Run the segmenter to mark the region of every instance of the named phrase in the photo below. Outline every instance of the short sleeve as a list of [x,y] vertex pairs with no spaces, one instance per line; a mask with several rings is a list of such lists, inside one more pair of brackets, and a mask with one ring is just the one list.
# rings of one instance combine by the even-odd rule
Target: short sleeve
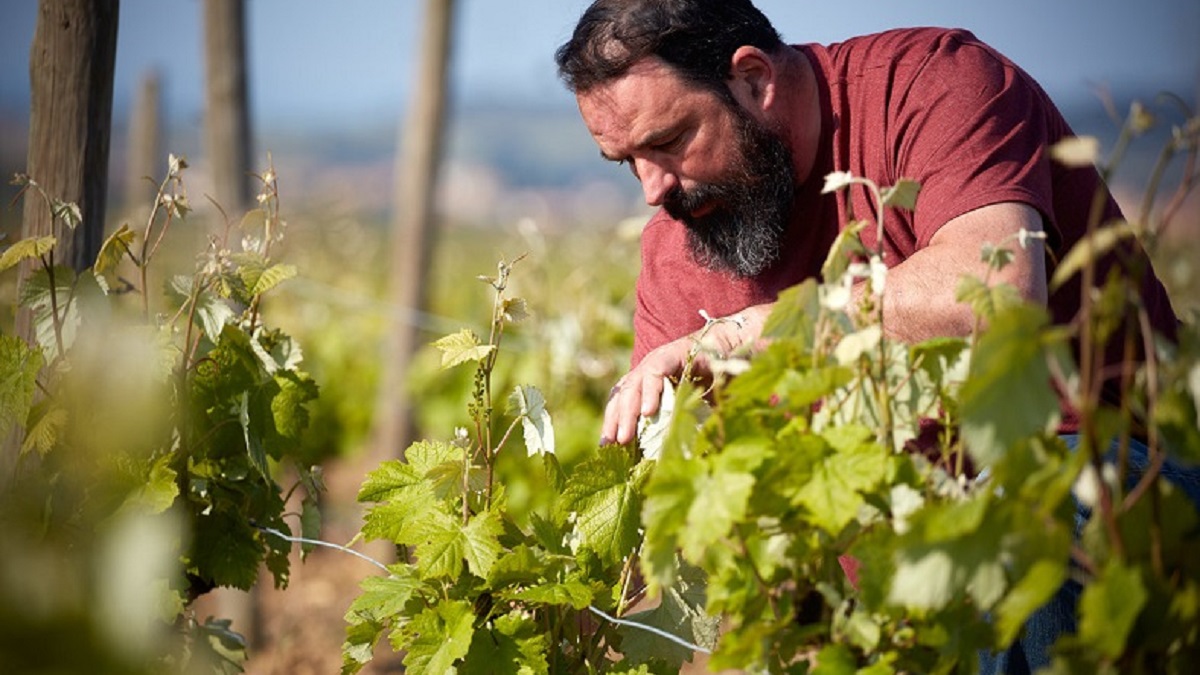
[[913,219],[918,248],[926,246],[937,230],[949,220],[982,206],[1009,201],[1028,203],[1049,220],[1053,215],[1051,172],[1045,149],[1048,132],[1046,96],[1027,74],[992,49],[961,32],[947,35],[915,74],[897,108],[892,141],[897,175],[918,181],[921,186]]

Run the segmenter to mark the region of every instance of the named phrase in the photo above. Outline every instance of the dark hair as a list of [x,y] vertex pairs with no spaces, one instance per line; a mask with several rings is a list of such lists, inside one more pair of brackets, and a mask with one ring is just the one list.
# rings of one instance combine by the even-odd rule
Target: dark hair
[[596,0],[582,15],[570,40],[557,49],[555,57],[560,77],[572,92],[579,93],[623,75],[634,63],[648,56],[657,57],[672,67],[686,80],[720,93],[729,93],[723,83],[728,79],[732,54],[741,46],[750,45],[771,53],[784,44],[769,20],[748,0]]

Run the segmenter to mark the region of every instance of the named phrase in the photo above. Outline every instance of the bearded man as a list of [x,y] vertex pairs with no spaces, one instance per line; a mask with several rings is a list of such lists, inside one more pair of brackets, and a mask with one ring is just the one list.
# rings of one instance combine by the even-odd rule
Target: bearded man
[[[843,171],[887,186],[909,178],[922,186],[913,212],[888,211],[879,243],[872,227],[861,234],[869,251],[881,246],[889,271],[883,299],[885,333],[904,342],[969,334],[975,321],[970,308],[955,301],[954,288],[961,275],[985,275],[980,248],[1024,232],[1037,234],[992,281],[1013,285],[1025,299],[1047,305],[1055,322],[1068,323],[1079,313],[1080,280],[1047,291],[1047,261],[1060,260],[1086,233],[1091,199],[1103,186],[1097,171],[1052,164],[1047,149],[1073,133],[1054,104],[1027,73],[967,31],[928,28],[895,30],[828,45],[788,45],[749,0],[598,0],[584,12],[571,38],[555,53],[560,76],[576,96],[581,116],[605,159],[627,165],[642,187],[647,204],[659,208],[644,229],[635,314],[632,370],[619,380],[605,411],[601,443],[633,441],[639,418],[657,412],[666,378],[679,376],[707,315],[738,317],[738,321],[716,322],[705,336],[726,353],[755,342],[779,292],[817,274],[832,243],[853,214],[875,213],[867,188],[859,186],[833,194],[821,194],[825,175]],[[1027,631],[1021,654],[986,667],[1017,672],[1047,664],[1047,649],[1060,630],[1072,628],[1068,619]],[[1155,331],[1172,338],[1178,325],[1161,282],[1147,274],[1141,292]],[[1103,221],[1121,217],[1111,197],[1104,204]],[[1099,265],[1099,280],[1120,260],[1112,255]],[[1067,409],[1061,432],[1073,432],[1075,421]]]

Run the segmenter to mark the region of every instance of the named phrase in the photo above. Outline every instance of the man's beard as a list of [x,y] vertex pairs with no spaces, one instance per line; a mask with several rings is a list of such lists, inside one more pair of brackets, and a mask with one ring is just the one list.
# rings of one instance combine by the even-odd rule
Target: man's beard
[[[708,268],[744,278],[756,276],[766,270],[780,258],[783,238],[793,205],[795,183],[791,152],[780,137],[756,121],[736,104],[731,104],[740,153],[727,178],[719,182],[699,184],[686,191],[677,187],[665,197],[663,206],[669,215],[686,224],[689,250],[694,260]],[[694,218],[691,213],[710,203],[716,204],[712,212]]]

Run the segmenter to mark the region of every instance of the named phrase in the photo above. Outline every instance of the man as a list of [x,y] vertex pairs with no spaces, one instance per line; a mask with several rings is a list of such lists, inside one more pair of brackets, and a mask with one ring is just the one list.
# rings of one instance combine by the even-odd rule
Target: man
[[[777,292],[816,274],[829,246],[850,213],[874,213],[865,190],[821,196],[824,175],[845,170],[887,186],[905,177],[922,184],[915,213],[887,213],[883,260],[890,267],[884,302],[884,329],[895,338],[915,341],[935,336],[969,334],[973,321],[969,308],[953,299],[955,283],[962,274],[981,274],[980,248],[1021,231],[1043,232],[1056,260],[1085,234],[1090,201],[1101,183],[1095,171],[1064,168],[1049,161],[1045,148],[1072,133],[1051,101],[1028,75],[968,32],[927,29],[888,32],[829,46],[788,46],[750,2],[601,2],[591,5],[557,55],[561,76],[576,95],[582,116],[605,158],[626,164],[642,184],[647,204],[662,208],[645,227],[635,320],[634,369],[620,380],[604,416],[603,439],[624,443],[634,438],[638,417],[656,412],[665,376],[677,375],[703,321],[699,309],[713,316],[739,314],[743,321],[717,324],[708,335],[728,350],[754,340]],[[1027,299],[1048,303],[1056,322],[1069,322],[1078,311],[1079,280],[1047,296],[1045,250],[1033,240],[994,281],[1013,284]],[[1143,294],[1156,328],[1171,336],[1176,322],[1162,285],[1150,275]],[[1104,220],[1119,217],[1117,205],[1109,198]],[[869,249],[876,245],[870,227],[862,238]]]
[[[555,54],[561,77],[577,98],[581,115],[605,159],[626,164],[642,185],[647,204],[660,208],[644,229],[635,318],[633,369],[619,380],[605,411],[601,441],[626,443],[635,437],[639,417],[657,412],[665,378],[679,375],[706,314],[739,318],[715,324],[707,335],[724,352],[755,343],[778,292],[817,274],[830,245],[851,214],[875,213],[865,188],[821,195],[824,176],[838,170],[891,186],[904,177],[922,185],[914,212],[887,212],[882,247],[889,271],[884,297],[884,332],[906,341],[970,333],[974,320],[969,308],[953,299],[955,284],[963,274],[984,275],[979,253],[984,242],[999,242],[1022,231],[1045,234],[1045,245],[1034,238],[993,281],[1013,284],[1024,298],[1047,304],[1055,321],[1066,324],[1079,312],[1079,279],[1050,294],[1047,289],[1047,260],[1059,260],[1085,234],[1091,201],[1101,185],[1097,171],[1062,167],[1049,161],[1047,147],[1073,134],[1052,102],[1025,72],[966,31],[934,29],[897,30],[826,45],[785,45],[767,19],[747,0],[598,0],[584,12],[571,39]],[[1156,331],[1172,336],[1177,323],[1161,283],[1149,274],[1141,291]],[[1104,205],[1104,220],[1121,216],[1111,198]],[[873,227],[861,236],[869,250],[877,246]],[[1100,280],[1116,257],[1102,263]],[[1062,430],[1073,430],[1069,413]]]

